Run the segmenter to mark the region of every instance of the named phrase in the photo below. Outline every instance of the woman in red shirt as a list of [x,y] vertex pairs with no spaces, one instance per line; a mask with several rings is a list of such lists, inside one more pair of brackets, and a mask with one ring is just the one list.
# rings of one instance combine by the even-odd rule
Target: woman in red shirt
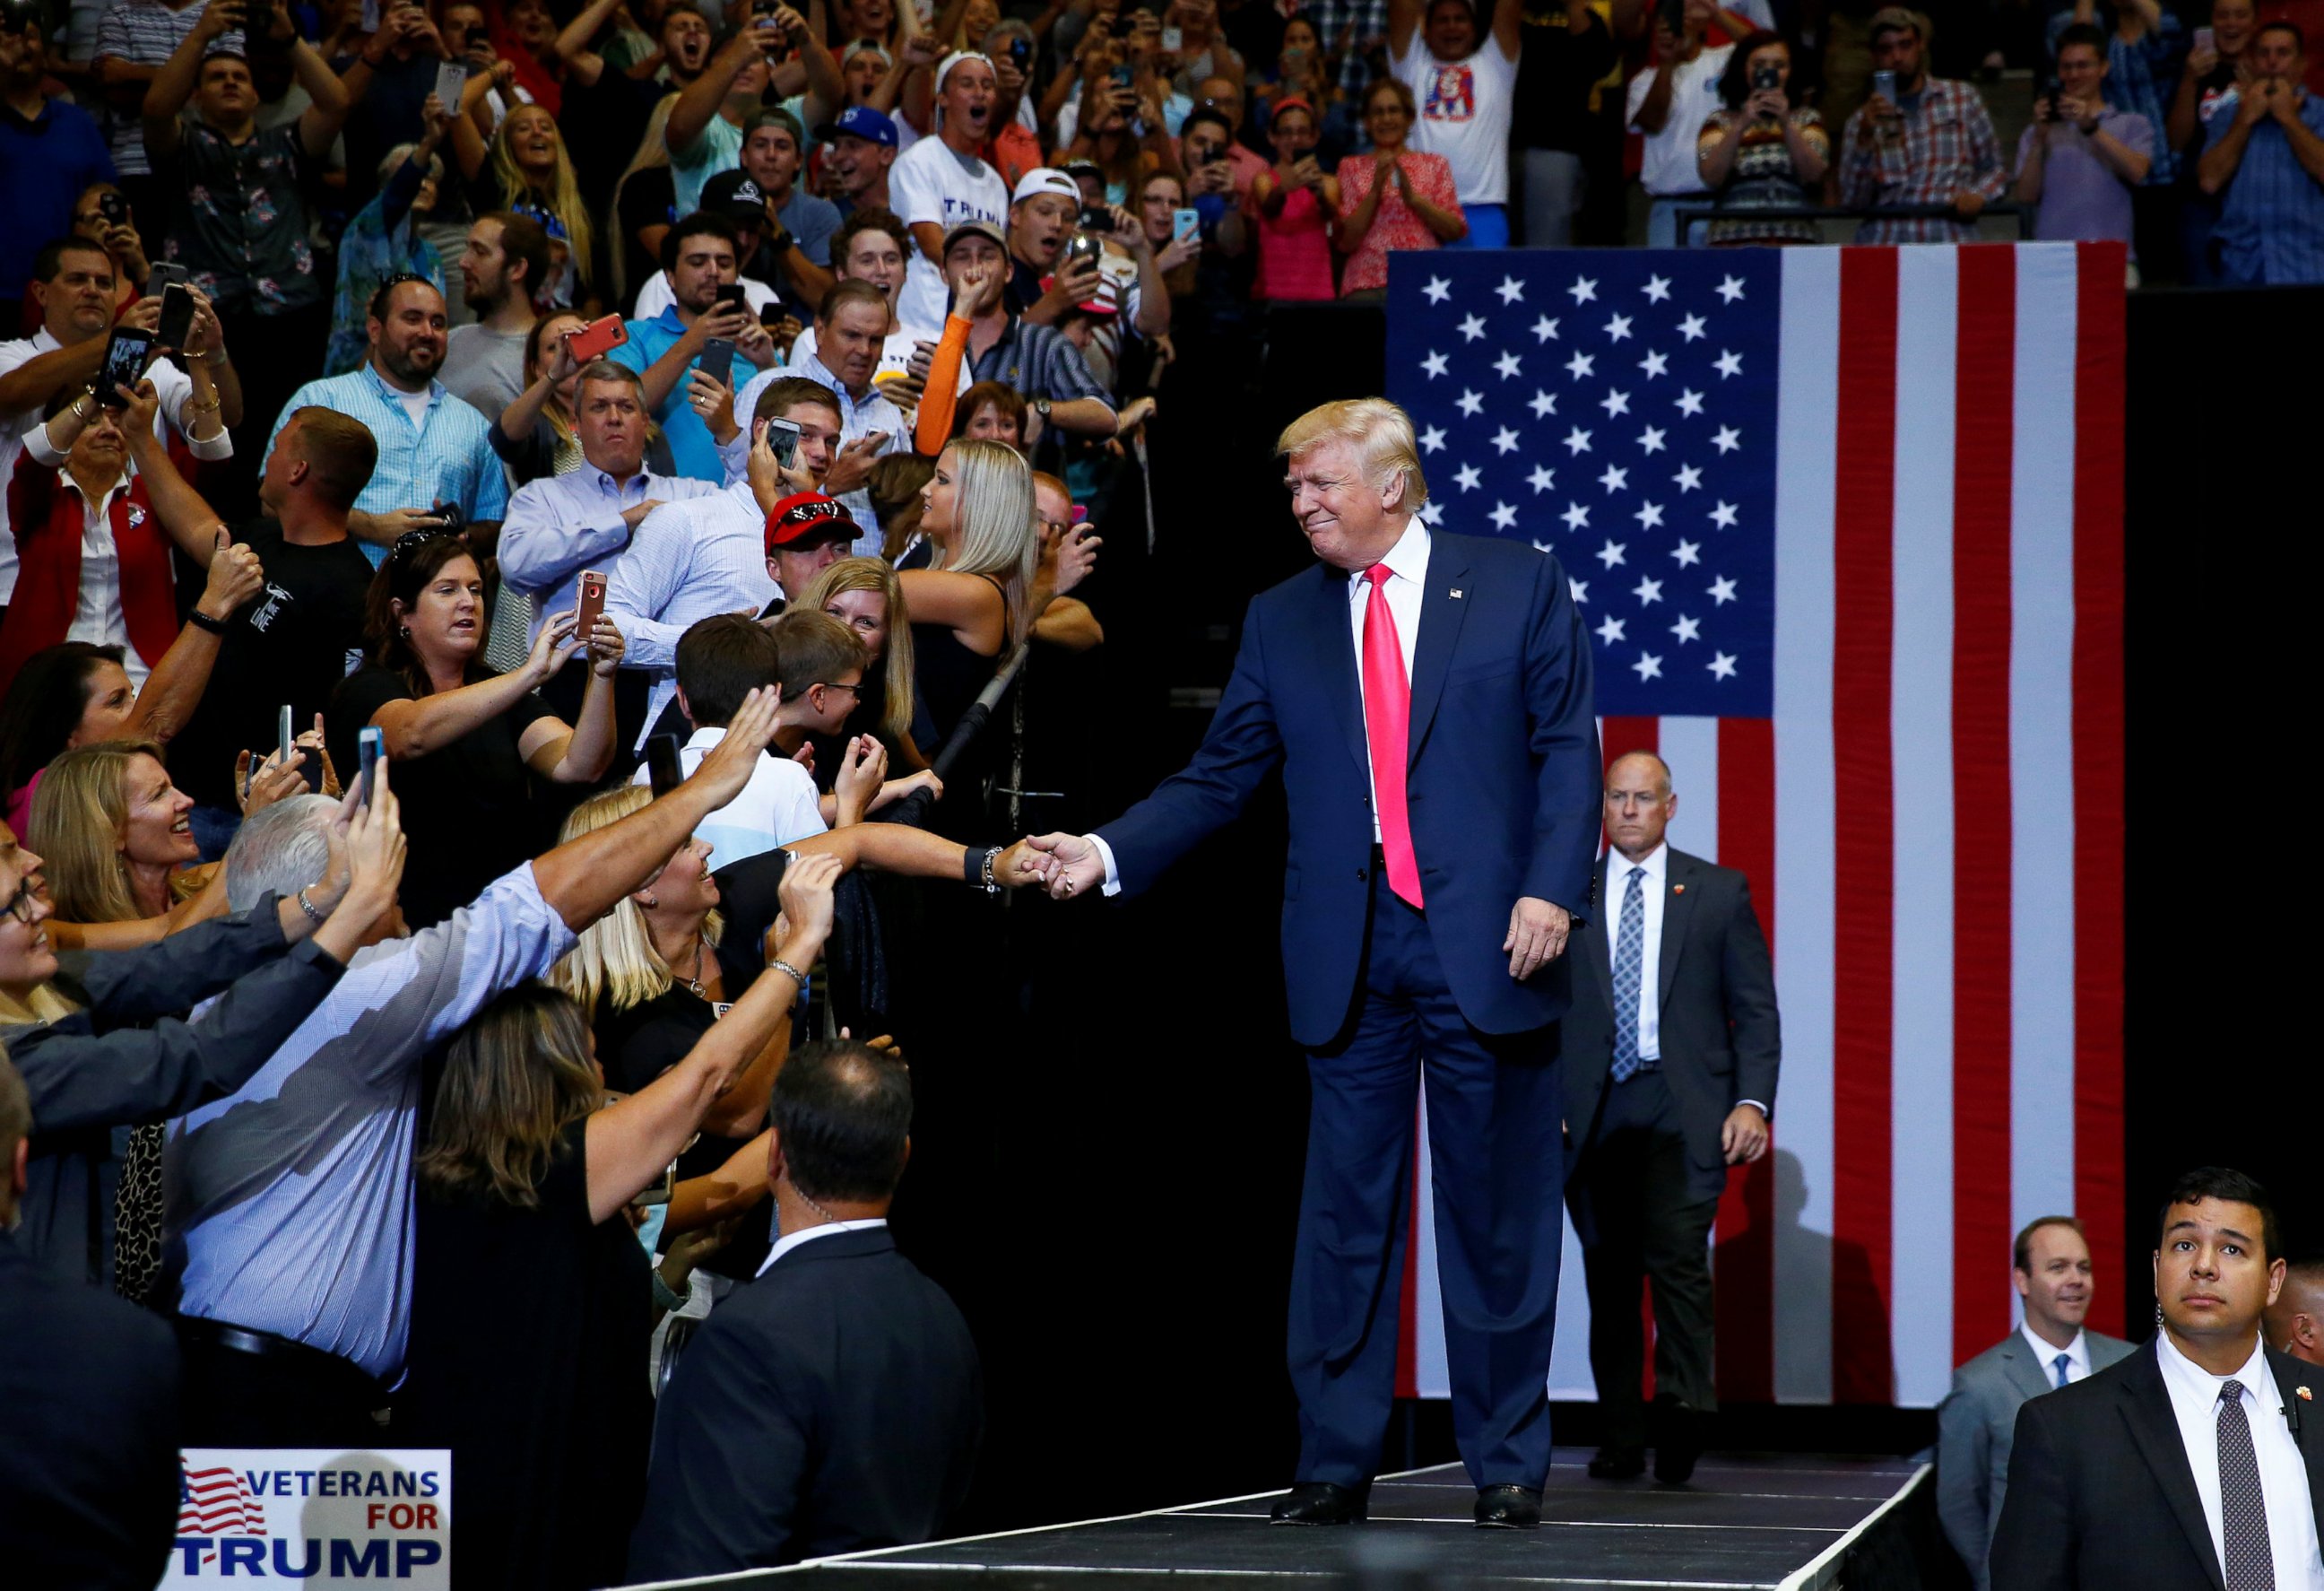
[[1405,143],[1416,114],[1410,89],[1395,79],[1382,79],[1368,88],[1364,101],[1364,124],[1375,147],[1369,154],[1345,157],[1337,170],[1342,220],[1334,241],[1348,256],[1342,277],[1342,296],[1378,298],[1387,283],[1387,253],[1393,249],[1434,248],[1466,236],[1467,227],[1449,165],[1443,156],[1410,151]]

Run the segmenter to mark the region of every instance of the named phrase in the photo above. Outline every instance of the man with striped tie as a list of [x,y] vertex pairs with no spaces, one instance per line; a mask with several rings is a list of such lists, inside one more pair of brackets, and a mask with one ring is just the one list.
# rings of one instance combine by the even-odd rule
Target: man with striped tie
[[1987,1559],[1995,1591],[2323,1591],[2324,1416],[2315,1402],[2321,1378],[2311,1365],[2267,1347],[2260,1330],[2264,1309],[2277,1297],[2285,1271],[2274,1214],[2264,1189],[2244,1173],[2214,1166],[2187,1172],[2172,1187],[2160,1216],[2153,1271],[2160,1327],[2154,1342],[2089,1378],[2026,1402],[2018,1413],[2005,1500]]
[[2018,1411],[2026,1401],[2106,1369],[2135,1351],[2132,1344],[2084,1328],[2094,1290],[2090,1253],[2080,1221],[2066,1216],[2043,1216],[2025,1226],[2014,1241],[2012,1281],[2023,1301],[2023,1323],[2017,1330],[1959,1367],[1941,1410],[1936,1502],[1946,1534],[1981,1591],[1988,1585],[1987,1549],[2003,1503]]
[[[1634,751],[1616,758],[1605,772],[1601,817],[1609,845],[1595,882],[1605,923],[1576,940],[1573,1008],[1564,1025],[1566,1122],[1571,1158],[1568,1199],[1584,1248],[1593,1379],[1604,1420],[1604,1443],[1589,1467],[1593,1478],[1622,1481],[1643,1473],[1647,1436],[1654,1436],[1656,1479],[1674,1485],[1687,1481],[1700,1455],[1703,1417],[1714,1409],[1712,1285],[1707,1243],[1729,1167],[1766,1154],[1780,1063],[1780,1024],[1769,950],[1743,874],[1671,848],[1664,836],[1678,808],[1670,769],[1654,752]],[[1640,1283],[1650,1278],[1655,1326],[1654,1431],[1641,1393],[1644,1350]]]

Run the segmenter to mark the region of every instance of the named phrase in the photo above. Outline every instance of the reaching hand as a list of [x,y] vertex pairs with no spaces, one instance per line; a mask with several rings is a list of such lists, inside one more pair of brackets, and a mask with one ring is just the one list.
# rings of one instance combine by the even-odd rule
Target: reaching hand
[[275,802],[294,795],[308,793],[309,788],[302,773],[301,760],[296,759],[286,764],[280,762],[278,753],[270,753],[254,768],[252,753],[245,749],[237,753],[235,772],[235,789],[242,814],[245,819]]
[[681,789],[696,789],[708,800],[708,811],[723,808],[743,790],[757,764],[758,758],[774,737],[780,689],[770,685],[751,689],[729,722],[725,735],[714,745]]
[[857,821],[884,782],[888,750],[873,735],[861,735],[844,747],[841,764],[835,782],[835,794],[842,815],[853,814]]
[[1058,833],[1029,837],[1023,842],[1035,855],[1027,860],[1039,871],[1044,886],[1053,899],[1064,900],[1096,893],[1104,882],[1104,864],[1097,846],[1088,837]]
[[1045,883],[1044,859],[1041,854],[1033,848],[1033,842],[1028,837],[1010,845],[995,859],[993,874],[995,884],[1010,891]]
[[406,846],[400,822],[400,806],[392,791],[389,759],[382,758],[374,765],[372,789],[367,802],[343,818],[349,883],[333,919],[342,912],[354,912],[352,920],[366,929],[393,910],[406,857]]
[[826,853],[798,856],[786,867],[778,893],[780,910],[788,930],[785,938],[786,946],[801,938],[811,940],[817,949],[827,939],[834,920],[834,887],[844,870],[840,859]]
[[1564,908],[1534,897],[1520,897],[1515,904],[1502,949],[1510,955],[1509,976],[1521,982],[1532,976],[1541,967],[1564,952],[1571,927],[1571,915]]

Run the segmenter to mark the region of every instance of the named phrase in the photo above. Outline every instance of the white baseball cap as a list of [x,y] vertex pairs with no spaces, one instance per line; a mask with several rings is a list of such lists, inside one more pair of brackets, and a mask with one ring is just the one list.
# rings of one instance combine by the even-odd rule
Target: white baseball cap
[[1042,167],[1028,170],[1017,184],[1012,196],[1012,205],[1039,195],[1054,195],[1067,198],[1079,206],[1083,197],[1081,189],[1074,180],[1058,169]]

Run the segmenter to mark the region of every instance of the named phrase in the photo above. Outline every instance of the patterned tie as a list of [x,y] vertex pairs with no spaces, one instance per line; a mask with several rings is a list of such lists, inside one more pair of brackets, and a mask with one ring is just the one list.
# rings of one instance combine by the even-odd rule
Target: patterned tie
[[1628,874],[1618,923],[1613,973],[1615,1038],[1611,1076],[1617,1083],[1625,1081],[1643,1068],[1637,1038],[1643,959],[1645,868],[1634,866]]
[[2273,1591],[2275,1580],[2264,1502],[2253,1439],[2242,1400],[2246,1388],[2237,1380],[2221,1382],[2216,1427],[2218,1458],[2227,1591]]
[[2063,1389],[2069,1385],[2069,1366],[2070,1363],[2070,1354],[2061,1353],[2054,1358],[2055,1386],[2059,1389]]
[[1376,563],[1364,575],[1371,585],[1363,624],[1362,677],[1365,717],[1381,841],[1389,884],[1396,894],[1416,909],[1423,907],[1423,895],[1409,828],[1406,790],[1410,691],[1395,620],[1385,596],[1385,582],[1393,572],[1383,563]]

